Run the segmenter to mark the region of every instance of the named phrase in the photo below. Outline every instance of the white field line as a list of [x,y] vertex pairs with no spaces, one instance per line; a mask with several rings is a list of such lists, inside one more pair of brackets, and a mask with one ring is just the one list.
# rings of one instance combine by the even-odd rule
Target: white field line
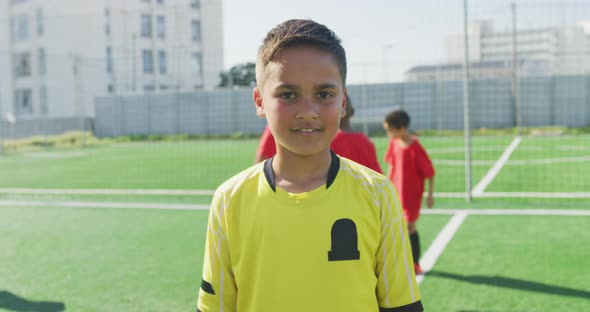
[[421,214],[444,215],[461,213],[465,213],[469,215],[530,215],[553,216],[590,216],[590,210],[579,210],[557,209],[438,209],[421,209]]
[[[452,238],[463,222],[467,216],[467,213],[461,212],[457,212],[451,219],[441,231],[425,253],[420,260],[420,265],[424,272],[427,272],[431,270],[436,262],[436,261]],[[423,274],[416,277],[419,285],[423,280],[425,275]]]
[[[118,202],[55,201],[13,200],[0,200],[0,207],[20,206],[27,207],[63,207],[86,208],[119,208],[142,209],[182,210],[208,210],[211,206],[202,204],[177,204],[155,203],[140,203]],[[469,215],[532,215],[555,216],[590,216],[590,210],[544,209],[422,209],[421,213],[425,214],[440,215],[453,215],[461,213],[465,213]]]
[[87,202],[65,201],[35,201],[13,200],[0,200],[0,207],[5,206],[14,206],[37,207],[61,207],[84,208],[119,208],[142,209],[160,209],[167,210],[165,209],[176,210],[207,210],[211,207],[208,205],[172,204],[158,203],[131,203],[109,202]]
[[523,139],[519,136],[516,137],[494,165],[482,179],[475,187],[472,192],[473,195],[479,195],[483,192],[496,176],[508,160],[510,156]]
[[579,157],[574,157],[554,158],[542,159],[520,160],[512,160],[507,163],[507,165],[524,165],[547,164],[566,163],[575,162],[579,162],[590,161],[590,156],[581,156]]
[[[168,195],[172,196],[177,195],[189,195],[194,196],[213,195],[216,190],[145,190],[123,189],[48,189],[26,188],[0,188],[0,194],[24,194],[47,195]],[[590,192],[505,192],[486,192],[472,196],[478,198],[590,198]],[[444,198],[465,198],[465,192],[435,192],[433,197]],[[429,195],[425,191],[424,196]]]
[[[172,195],[196,195],[200,196],[207,195],[213,195],[215,190],[155,190],[133,189],[48,189],[26,188],[0,188],[0,194],[24,194],[47,195]],[[473,196],[477,198],[565,198],[590,198],[590,192],[486,192]],[[466,198],[465,192],[435,192],[434,196],[440,198]],[[426,191],[423,196],[427,196]]]
[[171,190],[155,189],[151,190],[147,189],[49,189],[27,188],[0,188],[0,194],[51,194],[55,195],[58,194],[81,195],[213,195],[215,191],[213,190]]
[[485,192],[473,197],[484,198],[560,198],[564,199],[579,198],[590,198],[590,192]]

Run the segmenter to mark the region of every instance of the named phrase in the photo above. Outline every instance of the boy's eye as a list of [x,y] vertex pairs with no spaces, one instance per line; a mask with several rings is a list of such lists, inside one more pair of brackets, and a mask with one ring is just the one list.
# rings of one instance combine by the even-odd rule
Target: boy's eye
[[318,93],[318,97],[323,98],[321,99],[326,99],[332,97],[332,94],[331,93],[326,91],[323,91]]
[[284,92],[279,95],[280,98],[284,100],[290,100],[294,98],[295,96],[295,94],[291,92]]

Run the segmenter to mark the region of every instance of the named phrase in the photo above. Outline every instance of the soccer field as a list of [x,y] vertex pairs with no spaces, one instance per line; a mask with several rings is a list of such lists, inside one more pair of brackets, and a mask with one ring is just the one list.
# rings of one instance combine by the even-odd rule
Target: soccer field
[[[0,159],[0,311],[194,311],[199,284],[210,192],[221,182],[252,163],[257,140],[211,140],[167,143],[130,143],[92,148],[61,150],[11,155]],[[567,137],[524,137],[473,204],[467,204],[461,197],[465,189],[462,137],[425,137],[421,139],[433,159],[437,172],[435,209],[425,211],[418,225],[422,242],[423,265],[433,267],[420,281],[426,311],[590,311],[590,271],[586,269],[590,251],[585,246],[590,239],[590,197],[583,195],[590,191],[590,138],[582,136]],[[475,186],[486,176],[514,141],[512,137],[473,137],[473,180]],[[383,155],[387,140],[374,137],[379,155]],[[511,193],[503,197],[492,197],[500,193]],[[465,218],[454,223],[458,215]]]

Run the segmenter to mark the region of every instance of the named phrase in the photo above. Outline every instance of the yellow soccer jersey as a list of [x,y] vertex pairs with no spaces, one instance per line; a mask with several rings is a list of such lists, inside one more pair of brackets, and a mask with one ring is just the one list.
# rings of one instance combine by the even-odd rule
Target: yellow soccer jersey
[[400,202],[393,185],[386,177],[347,159],[332,154],[332,161],[326,185],[306,193],[292,194],[275,186],[271,163],[271,159],[247,169],[226,182],[215,193],[210,213],[201,288],[199,294],[198,311],[264,312],[337,311],[365,312],[392,311],[423,311],[418,287],[414,273],[412,256]]

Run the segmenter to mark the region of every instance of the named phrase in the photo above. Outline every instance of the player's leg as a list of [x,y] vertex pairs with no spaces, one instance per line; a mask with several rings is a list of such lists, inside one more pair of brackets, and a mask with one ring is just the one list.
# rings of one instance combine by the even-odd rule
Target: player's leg
[[419,264],[420,254],[420,243],[418,234],[416,226],[416,222],[419,216],[419,212],[414,212],[408,211],[406,214],[408,230],[410,242],[414,264],[415,274],[423,274]]

